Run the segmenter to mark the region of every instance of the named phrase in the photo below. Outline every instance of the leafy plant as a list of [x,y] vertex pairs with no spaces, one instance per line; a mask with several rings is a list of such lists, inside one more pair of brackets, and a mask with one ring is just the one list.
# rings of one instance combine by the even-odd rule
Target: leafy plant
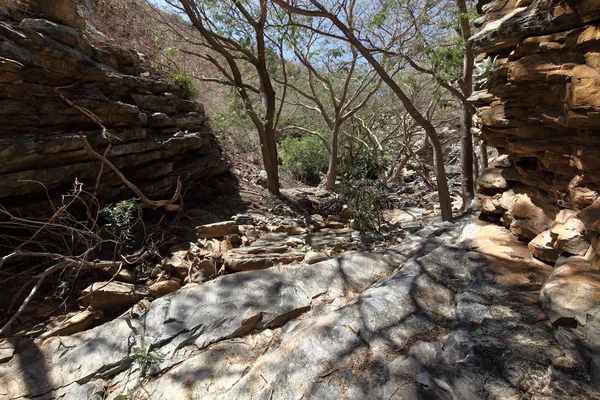
[[341,172],[341,184],[339,188],[340,194],[345,203],[351,208],[354,219],[354,228],[360,231],[375,229],[378,231],[383,223],[383,211],[389,207],[389,189],[383,182],[378,179],[379,172],[386,168],[388,161],[387,159],[374,157],[371,152],[365,151],[360,151],[354,160],[353,164],[344,167]]
[[141,228],[142,213],[141,202],[136,198],[125,200],[109,205],[100,210],[99,215],[100,226],[103,230],[108,232],[120,242],[129,245],[134,241],[136,234]]
[[170,77],[172,82],[176,85],[180,87],[188,95],[194,92],[194,84],[193,79],[185,69],[179,69],[171,73]]
[[363,179],[347,180],[342,180],[340,187],[340,195],[352,211],[353,217],[353,225],[356,230],[363,231],[375,229],[379,231],[384,222],[383,215],[383,211],[389,207],[388,197],[390,192],[387,186],[379,180]]
[[125,394],[121,394],[115,397],[115,400],[130,400],[134,398],[136,393],[141,386],[141,381],[145,376],[150,366],[161,362],[165,359],[160,352],[153,350],[150,345],[142,343],[138,346],[134,346],[130,354],[130,358],[132,362],[132,366],[129,370],[129,375],[136,373],[139,373],[139,382]]
[[283,165],[288,167],[297,179],[309,184],[318,184],[320,180],[319,174],[327,172],[329,156],[325,148],[318,138],[311,136],[304,136],[300,138],[289,137],[283,140],[281,144]]
[[489,90],[494,85],[497,78],[497,73],[500,67],[500,64],[497,60],[497,56],[493,58],[488,57],[483,60],[475,65],[474,77],[476,78],[475,84],[478,89],[484,88]]
[[389,158],[385,157],[375,157],[372,152],[365,149],[360,149],[354,157],[352,161],[341,168],[340,174],[343,180],[348,181],[366,179],[377,179],[381,171],[384,171],[389,163]]
[[141,376],[144,376],[151,365],[159,363],[163,361],[164,357],[157,351],[152,350],[150,345],[142,343],[141,345],[133,347],[130,357],[132,360],[132,365],[131,374],[139,371]]

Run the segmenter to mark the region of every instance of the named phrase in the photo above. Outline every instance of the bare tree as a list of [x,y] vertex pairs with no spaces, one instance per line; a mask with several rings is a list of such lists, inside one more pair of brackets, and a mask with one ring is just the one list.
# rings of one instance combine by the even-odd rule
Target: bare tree
[[[269,11],[267,0],[261,0],[253,2],[223,1],[218,3],[200,2],[193,0],[165,0],[172,8],[185,12],[194,27],[201,35],[201,40],[188,39],[189,43],[195,44],[206,50],[202,52],[186,51],[186,53],[197,56],[211,63],[219,71],[220,77],[203,77],[202,80],[220,83],[235,87],[247,114],[258,132],[264,165],[267,175],[267,186],[270,193],[280,196],[277,149],[275,136],[278,114],[278,102],[270,71],[269,58],[272,53],[267,44],[266,31]],[[255,79],[249,79],[243,72],[249,65],[257,75]]]
[[[392,41],[380,46],[373,46],[372,40],[377,40],[384,36],[396,40],[404,39],[412,34],[414,24],[410,23],[406,26],[391,26],[388,31],[382,30],[382,36],[370,35],[373,39],[360,36],[361,32],[351,28],[349,23],[338,16],[341,10],[353,10],[358,2],[354,0],[328,2],[329,7],[316,0],[291,1],[277,0],[271,0],[286,11],[312,18],[323,18],[329,20],[337,29],[339,33],[329,35],[338,39],[347,41],[361,54],[402,103],[409,114],[424,130],[433,146],[434,154],[436,178],[440,200],[441,215],[443,220],[448,220],[452,218],[452,208],[443,159],[443,151],[441,142],[434,126],[415,106],[410,99],[394,79],[388,67],[382,59],[382,47],[385,51],[394,45]],[[375,25],[380,24],[385,20],[385,14],[381,13],[372,19]],[[423,7],[420,15],[427,16],[427,7]],[[354,15],[354,12],[346,12],[346,15]]]
[[[288,86],[300,100],[290,103],[311,112],[316,112],[322,119],[330,133],[329,141],[317,131],[296,125],[291,125],[283,129],[294,129],[315,135],[322,140],[329,153],[329,164],[326,181],[326,188],[333,191],[338,171],[338,146],[343,124],[365,106],[381,87],[381,80],[373,70],[360,64],[363,60],[354,47],[346,48],[333,47],[327,42],[327,38],[317,32],[328,29],[322,25],[322,20],[317,22],[317,26],[295,23],[293,16],[290,16],[289,25],[295,28],[292,32],[296,36],[292,42],[293,51],[298,63],[306,69],[307,84],[286,82]],[[351,20],[351,15],[345,18]],[[325,42],[321,43],[325,37]]]

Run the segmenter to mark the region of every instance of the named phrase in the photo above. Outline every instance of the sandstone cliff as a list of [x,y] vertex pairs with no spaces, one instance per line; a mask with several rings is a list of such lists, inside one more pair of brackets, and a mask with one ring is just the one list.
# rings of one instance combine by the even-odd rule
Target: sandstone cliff
[[[44,185],[53,197],[64,194],[71,188],[76,178],[82,183],[85,191],[93,188],[100,165],[86,151],[77,135],[82,130],[96,151],[102,152],[107,144],[96,124],[55,96],[54,87],[76,85],[61,91],[67,98],[98,116],[122,141],[115,142],[107,157],[149,197],[171,196],[175,189],[177,177],[181,176],[185,187],[201,178],[214,176],[224,172],[228,167],[211,131],[202,107],[188,99],[184,89],[168,81],[154,77],[144,56],[136,52],[97,40],[71,0],[49,2],[28,0],[0,0],[0,161],[0,204],[12,208],[30,205],[46,198]],[[113,199],[133,196],[113,173],[106,168],[98,194],[102,199]]]
[[554,0],[480,0],[477,8],[483,15],[478,21],[484,28],[471,40],[482,66],[487,63],[487,69],[480,78],[478,92],[471,98],[477,106],[484,140],[503,154],[479,179],[479,197],[484,215],[502,220],[511,231],[528,242],[533,255],[557,267],[542,290],[541,299],[544,310],[557,329],[556,334],[566,347],[575,344],[582,349],[589,361],[593,380],[600,381],[600,323],[596,317],[600,312],[600,246],[598,221],[600,217],[600,108],[600,2],[593,0],[561,1]]

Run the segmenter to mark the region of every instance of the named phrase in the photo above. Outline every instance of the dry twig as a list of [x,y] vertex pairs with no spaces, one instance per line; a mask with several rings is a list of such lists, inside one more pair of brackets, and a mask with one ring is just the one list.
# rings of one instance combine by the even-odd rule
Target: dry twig
[[81,131],[77,134],[82,141],[87,151],[94,157],[101,161],[101,167],[96,181],[95,190],[98,188],[104,165],[111,169],[128,188],[132,190],[141,200],[145,204],[155,209],[161,207],[168,211],[183,211],[180,205],[174,204],[180,197],[182,188],[181,177],[177,178],[177,187],[174,195],[171,199],[165,200],[151,200],[143,194],[141,190],[127,179],[114,164],[111,163],[106,157],[111,147],[111,139],[122,141],[119,137],[109,132],[108,130],[99,118],[89,110],[75,104],[61,93],[60,90],[72,87],[80,83],[76,83],[69,86],[57,87],[54,89],[56,96],[63,100],[67,104],[81,113],[101,128],[103,137],[109,144],[102,155],[92,148],[85,135]]

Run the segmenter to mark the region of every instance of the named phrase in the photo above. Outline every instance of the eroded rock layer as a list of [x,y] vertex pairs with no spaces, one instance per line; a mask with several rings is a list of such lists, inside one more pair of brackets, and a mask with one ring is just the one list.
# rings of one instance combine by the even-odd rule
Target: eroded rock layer
[[[214,176],[228,169],[208,125],[202,107],[187,98],[187,92],[177,85],[155,77],[143,55],[101,41],[91,31],[71,0],[52,2],[26,0],[0,0],[0,161],[0,203],[9,207],[21,206],[45,196],[45,186],[52,195],[66,194],[77,178],[85,190],[93,190],[100,164],[87,153],[77,133],[82,130],[95,150],[102,153],[108,144],[97,124],[56,96],[55,87],[64,87],[60,92],[75,104],[94,113],[119,140],[113,140],[113,146],[106,156],[149,197],[172,195],[175,189],[177,177],[181,176],[185,186],[200,178]],[[105,199],[123,197],[130,195],[114,173],[105,168],[98,195]]]
[[600,182],[600,2],[593,0],[563,1],[551,0],[480,0],[478,4],[482,29],[471,41],[480,62],[478,87],[472,99],[477,106],[484,140],[503,154],[482,175],[477,185],[483,214],[501,221],[521,239],[529,241],[529,248],[534,256],[557,267],[542,290],[541,304],[557,330],[557,337],[565,347],[576,347],[587,355],[594,381],[600,382],[600,344],[597,339],[600,326],[596,316],[600,311],[600,264],[599,260]]

